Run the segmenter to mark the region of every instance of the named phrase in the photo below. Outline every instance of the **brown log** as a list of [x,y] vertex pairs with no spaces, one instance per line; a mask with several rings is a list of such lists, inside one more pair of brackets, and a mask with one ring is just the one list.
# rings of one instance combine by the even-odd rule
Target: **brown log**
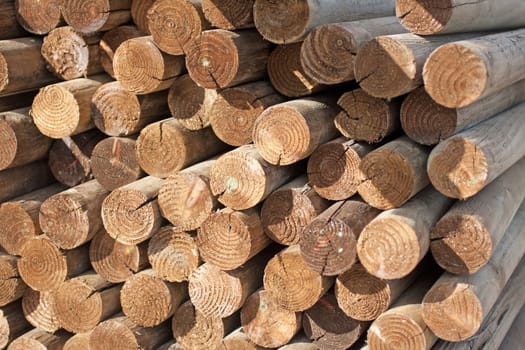
[[188,74],[184,74],[176,79],[169,91],[168,98],[168,103],[172,116],[180,122],[186,128],[192,130],[199,130],[210,126],[211,108],[218,95],[216,89],[206,89],[199,86],[194,82]]
[[307,172],[309,180],[314,190],[322,197],[331,200],[344,200],[351,197],[357,193],[358,187],[364,180],[364,176],[360,168],[362,158],[375,149],[375,146],[368,145],[364,143],[358,143],[353,140],[348,140],[344,138],[339,138],[320,146],[314,151],[309,159],[308,164]]
[[31,325],[25,320],[24,315],[21,308],[21,303],[18,301],[8,305],[4,307],[0,308],[0,348],[4,349],[8,344],[26,331],[30,329]]
[[363,229],[375,218],[380,214],[380,211],[361,201],[355,200],[346,200],[334,204],[322,213],[308,225],[304,229],[301,236],[300,245],[301,256],[308,267],[314,271],[324,276],[336,276],[350,269],[355,262],[357,257],[357,241]]
[[57,27],[64,24],[60,8],[62,1],[58,0],[42,1],[38,0],[15,0],[16,18],[19,24],[27,31],[34,34],[41,35],[47,34]]
[[133,21],[139,30],[149,35],[151,34],[149,31],[148,24],[147,13],[149,9],[153,4],[156,0],[131,0],[131,14]]
[[282,94],[289,97],[298,97],[310,95],[326,89],[327,85],[322,85],[306,75],[301,64],[301,49],[302,43],[292,43],[294,44],[281,45],[277,46],[270,54],[267,67],[269,78],[274,88]]
[[258,207],[242,211],[238,211],[228,208],[223,209],[213,214],[204,222],[197,232],[197,244],[199,248],[199,253],[204,261],[214,265],[223,270],[232,270],[241,267],[250,259],[258,254],[271,243],[270,239],[264,232],[260,217],[260,207]]
[[10,350],[62,350],[66,342],[72,335],[64,331],[60,331],[53,334],[39,329],[33,329],[25,333],[16,339],[9,345],[7,349]]
[[0,112],[12,111],[16,109],[19,109],[27,107],[31,105],[34,98],[38,92],[38,90],[32,90],[34,91],[29,91],[7,96],[0,97]]
[[0,252],[0,307],[2,307],[21,298],[25,291],[27,286],[22,279],[18,271],[17,264],[18,257]]
[[27,321],[36,328],[38,328],[46,331],[52,333],[56,332],[61,326],[58,317],[55,300],[55,291],[46,291],[42,292],[36,291],[30,288],[27,288],[22,300],[22,306],[24,315]]
[[427,170],[431,182],[441,193],[454,198],[465,199],[475,195],[525,155],[525,146],[521,141],[525,132],[525,126],[521,121],[521,117],[525,111],[525,103],[521,104],[475,126],[459,133],[442,142],[431,151],[428,163]]
[[3,40],[27,36],[27,32],[20,26],[17,20],[16,13],[15,2],[12,0],[2,0],[0,3],[0,13],[2,13],[2,18],[0,21],[0,40]]
[[430,150],[422,146],[415,143],[406,137],[401,137],[369,153],[362,160],[360,167],[365,179],[358,187],[358,192],[365,201],[371,205],[379,209],[386,210],[400,207],[430,183],[426,170],[426,165]]
[[163,345],[156,349],[157,350],[184,350],[180,344],[175,341],[177,340],[174,339],[164,344]]
[[193,131],[187,129],[175,119],[170,118],[149,125],[142,130],[137,140],[136,151],[140,166],[147,173],[152,176],[163,178],[167,177],[186,167],[207,159],[226,150],[227,146],[218,139],[210,128]]
[[71,27],[65,26],[54,29],[44,38],[41,50],[42,55],[46,61],[48,69],[58,77],[64,80],[70,80],[104,72],[100,59],[100,49],[99,45],[100,39],[99,35],[83,36],[76,31]]
[[241,327],[224,338],[221,344],[218,348],[218,350],[264,350],[264,348],[260,347],[254,343],[244,331],[243,331]]
[[119,315],[102,323],[95,328],[91,334],[89,342],[89,350],[104,350],[108,349],[121,350],[138,349],[151,350],[156,349],[171,338],[168,321],[158,326],[146,328],[135,324],[125,316]]
[[99,275],[108,281],[114,283],[118,283],[126,281],[135,273],[145,268],[148,264],[147,247],[146,243],[139,245],[127,245],[117,242],[112,238],[102,229],[93,239],[90,245],[89,251],[89,255],[92,267]]
[[67,24],[71,26],[76,30],[82,33],[90,33],[98,31],[106,31],[114,28],[131,20],[131,15],[130,10],[131,4],[131,0],[73,0],[62,2],[61,12]]
[[329,207],[330,203],[319,196],[314,190],[309,182],[306,175],[302,175],[283,186],[271,194],[265,201],[261,209],[261,221],[264,231],[271,239],[280,244],[288,246],[298,244],[300,241],[303,229],[316,217]]
[[85,349],[85,350],[89,349],[89,341],[91,334],[91,332],[88,332],[84,333],[79,333],[74,335],[70,338],[68,340],[64,345],[63,350],[78,350]]
[[241,311],[241,324],[243,329],[253,342],[260,346],[271,348],[279,347],[288,343],[300,330],[302,326],[301,324],[302,316],[301,312],[290,311],[282,308],[271,295],[268,291],[260,290],[250,295]]
[[310,268],[302,258],[299,245],[294,245],[283,250],[270,260],[266,266],[264,274],[264,288],[280,307],[292,311],[304,311],[311,307],[330,289],[334,282],[334,278],[321,275]]
[[151,36],[143,36],[130,39],[122,43],[115,52],[113,59],[113,66],[115,77],[125,89],[137,94],[145,94],[168,89],[173,83],[176,77],[182,74],[184,70],[184,60],[183,56],[175,56],[164,53],[155,45]]
[[105,228],[111,237],[121,243],[131,245],[139,244],[145,241],[158,231],[162,223],[162,219],[157,199],[158,192],[164,180],[154,177],[148,176],[112,191],[104,200],[102,205],[101,214],[102,220]]
[[27,241],[22,248],[20,252],[21,257],[17,262],[19,273],[25,283],[33,289],[39,291],[51,291],[56,289],[68,278],[76,276],[90,268],[88,246],[86,245],[70,250],[65,251],[61,250],[50,240],[44,234]]
[[93,176],[106,190],[111,191],[140,179],[144,174],[139,165],[135,150],[136,144],[136,138],[113,137],[109,137],[97,143],[91,155],[90,164]]
[[170,282],[180,282],[187,281],[201,263],[195,235],[190,233],[180,232],[172,227],[167,226],[160,229],[150,240],[148,246],[148,259],[154,271],[163,279]]
[[[113,67],[113,59],[115,52],[122,43],[130,39],[146,35],[146,34],[134,26],[128,25],[123,25],[110,30],[103,35],[100,41],[100,62],[104,71],[113,78],[115,78]],[[146,1],[141,0],[142,3]]]
[[264,40],[256,30],[250,30],[234,32],[218,29],[205,31],[188,48],[186,55],[186,65],[190,76],[199,86],[210,89],[216,89],[229,87],[262,79],[266,74],[266,68],[271,44]]
[[112,136],[125,136],[134,134],[140,131],[147,125],[161,119],[165,118],[169,111],[167,101],[167,91],[160,91],[145,95],[138,96],[127,90],[118,82],[110,82],[100,86],[92,96],[92,118],[96,127],[106,134]]
[[191,302],[188,301],[178,308],[172,320],[172,332],[174,337],[184,349],[201,350],[216,349],[221,343],[224,337],[239,326],[239,312],[233,315],[223,319],[216,317],[210,317],[204,316],[200,311],[196,310]]
[[345,137],[358,141],[365,141],[369,143],[377,143],[381,141],[386,137],[401,129],[400,120],[400,113],[401,99],[387,100],[371,96],[361,89],[357,89],[344,94],[339,98],[338,103],[342,110],[337,115],[334,121],[337,128]]
[[211,127],[219,139],[228,144],[234,146],[241,146],[252,142],[252,134],[254,127],[255,121],[264,110],[273,105],[284,102],[285,98],[277,93],[270,83],[266,81],[260,81],[229,88],[219,92],[209,112]]
[[35,125],[29,111],[29,107],[21,109],[0,113],[0,137],[2,141],[0,145],[0,170],[27,164],[34,161],[46,158],[50,147],[51,147],[52,140],[41,134]]
[[90,158],[96,145],[104,138],[104,135],[97,130],[89,130],[89,131],[70,137],[65,137],[59,140],[55,140],[49,152],[48,164],[54,177],[61,183],[70,187],[75,186],[93,179]]
[[369,41],[378,36],[383,35],[398,34],[407,32],[396,17],[390,16],[349,22],[333,23],[318,26],[310,32],[303,42],[301,49],[301,64],[306,75],[318,83],[331,85],[353,80],[355,79],[354,70],[355,57],[359,48]]
[[253,18],[253,10],[254,0],[241,1],[221,0],[202,0],[202,8],[205,18],[210,22],[212,26],[222,29],[229,30],[235,30],[254,27]]
[[0,41],[0,96],[24,92],[45,86],[58,80],[46,67],[46,63],[41,54],[42,39],[35,37],[29,37]]
[[[310,341],[312,340],[307,339],[305,335],[302,333],[300,333],[286,345],[283,346],[278,349],[281,350],[319,350],[319,348]],[[354,347],[350,348],[354,350]]]
[[37,161],[25,165],[0,171],[0,203],[19,196],[29,193],[33,191],[47,186],[55,182],[46,161]]

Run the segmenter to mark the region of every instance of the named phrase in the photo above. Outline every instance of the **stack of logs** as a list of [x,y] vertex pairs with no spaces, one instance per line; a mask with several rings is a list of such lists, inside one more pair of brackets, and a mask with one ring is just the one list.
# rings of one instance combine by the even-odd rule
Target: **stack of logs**
[[0,349],[175,350],[352,349],[518,349],[525,309],[518,315],[525,302],[525,142],[525,28],[525,3],[521,0],[452,1],[400,0],[370,1],[348,0],[0,0]]

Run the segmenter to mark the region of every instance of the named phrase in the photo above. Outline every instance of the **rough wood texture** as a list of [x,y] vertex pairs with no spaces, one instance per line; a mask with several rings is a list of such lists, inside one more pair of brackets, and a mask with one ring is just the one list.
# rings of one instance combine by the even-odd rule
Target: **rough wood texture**
[[92,332],[88,332],[84,333],[79,333],[74,335],[70,338],[67,341],[64,345],[63,350],[78,350],[85,349],[85,350],[89,349],[89,341],[91,333]]
[[16,38],[27,36],[27,32],[20,26],[17,20],[15,4],[13,0],[2,0],[0,3],[0,13],[2,13],[2,18],[0,21],[0,40]]
[[21,257],[17,262],[19,273],[25,283],[33,289],[39,291],[51,291],[57,288],[68,278],[76,276],[90,268],[89,259],[88,246],[86,245],[70,250],[65,251],[61,250],[44,235],[42,235],[29,240],[25,243],[20,252]]
[[149,125],[142,130],[137,140],[136,151],[140,166],[148,175],[165,178],[175,173],[184,168],[209,158],[226,150],[227,146],[218,139],[210,128],[192,131],[185,128],[181,123],[174,119],[170,118]]
[[307,339],[305,335],[303,333],[299,333],[295,338],[288,343],[288,344],[278,348],[280,350],[319,350],[319,348],[310,341],[312,340]]
[[222,29],[231,30],[235,30],[254,27],[253,18],[253,10],[254,0],[239,1],[225,0],[202,0],[202,10],[206,19],[210,22],[212,26]]
[[377,143],[400,129],[400,113],[401,99],[387,100],[371,96],[361,89],[357,89],[352,91],[345,93],[339,98],[338,103],[342,110],[337,115],[334,121],[336,128],[346,137],[358,141],[365,141],[369,143]]
[[[15,0],[16,18],[19,24],[27,31],[34,34],[41,35],[46,34],[63,23],[60,8],[61,1],[59,0],[42,1],[38,0]],[[3,32],[4,28],[0,26],[0,30]],[[4,9],[0,10],[4,14]],[[26,35],[18,35],[22,37]]]
[[190,76],[200,87],[211,89],[224,88],[262,79],[266,74],[266,67],[270,50],[270,43],[264,40],[256,30],[250,30],[235,32],[219,29],[205,31],[190,45],[186,54],[186,65]]
[[24,315],[22,311],[20,302],[14,302],[0,309],[0,348],[4,349],[10,342],[31,328],[31,325],[25,320]]
[[105,228],[111,237],[121,243],[131,245],[135,245],[145,241],[158,231],[162,223],[162,219],[157,199],[159,190],[164,180],[154,177],[148,176],[112,191],[103,201],[100,215]]
[[27,107],[31,105],[33,100],[35,96],[38,92],[38,90],[32,90],[34,91],[29,91],[7,96],[0,96],[0,112],[12,111],[16,109],[19,109]]
[[42,292],[36,291],[28,287],[22,299],[22,306],[24,315],[27,321],[36,328],[38,328],[46,331],[52,333],[56,332],[61,326],[58,317],[55,300],[55,291],[44,291]]
[[279,166],[273,165],[264,160],[257,151],[254,145],[246,145],[238,148],[218,158],[211,170],[210,175],[210,184],[213,194],[218,197],[219,202],[235,210],[242,210],[254,207],[261,202],[273,191],[285,183],[299,174],[301,170],[299,165],[283,166]]
[[525,48],[525,29],[498,34],[494,34],[468,40],[460,41],[441,46],[430,55],[424,67],[423,76],[426,91],[437,103],[450,108],[458,108],[467,106],[477,101],[525,78],[525,63],[522,59]]
[[[113,78],[115,77],[113,66],[113,59],[115,52],[122,43],[130,39],[146,35],[146,34],[134,26],[128,25],[120,26],[106,32],[102,37],[99,44],[100,48],[100,62],[104,71]],[[142,0],[139,2],[147,2]]]
[[37,161],[25,165],[0,171],[0,203],[8,200],[47,186],[55,182],[46,161]]
[[47,332],[39,329],[33,329],[28,332],[23,334],[12,342],[10,344],[7,349],[10,350],[31,350],[35,349],[56,350],[62,350],[64,346],[67,341],[72,335],[64,331],[60,331],[53,334]]
[[344,22],[327,24],[318,26],[310,32],[303,42],[301,49],[301,64],[306,75],[318,83],[331,85],[353,80],[355,79],[354,72],[354,67],[355,57],[359,48],[367,42],[378,36],[385,35],[398,34],[407,32],[396,17],[391,16],[369,19],[360,21]]
[[280,244],[289,246],[300,243],[302,231],[311,221],[325,210],[330,205],[329,201],[322,198],[315,192],[306,175],[302,175],[288,183],[272,193],[265,201],[261,209],[261,221],[264,231],[271,239]]
[[379,215],[380,211],[361,201],[357,200],[348,200],[335,203],[322,213],[303,229],[301,236],[300,245],[301,255],[306,265],[314,271],[324,276],[336,276],[350,269],[356,261],[357,255],[357,241],[363,229],[375,218]]
[[201,0],[156,0],[148,10],[147,18],[148,28],[156,45],[163,51],[172,55],[183,55],[188,51],[188,46],[200,36],[202,32],[211,26],[204,16]]
[[302,41],[309,31],[322,24],[351,21],[388,16],[394,16],[394,0],[364,2],[353,0],[299,0],[289,0],[278,2],[271,0],[255,0],[254,9],[254,21],[257,28],[267,40],[279,44],[291,43]]
[[274,88],[282,94],[288,97],[299,97],[313,94],[326,89],[326,86],[318,83],[307,75],[304,71],[301,64],[301,49],[302,43],[292,43],[294,44],[281,45],[277,46],[270,54],[267,67],[269,78]]
[[177,340],[174,339],[164,344],[163,345],[156,349],[157,350],[184,350],[180,344],[175,341]]
[[34,161],[46,158],[50,147],[51,147],[52,140],[41,134],[35,125],[29,111],[29,107],[21,109],[0,113],[0,138],[2,141],[0,145],[0,170],[27,164]]
[[90,33],[98,31],[106,31],[114,28],[131,20],[131,15],[130,10],[131,4],[131,0],[70,0],[61,2],[61,10],[66,22],[76,30],[83,33]]
[[375,146],[368,145],[364,143],[360,143],[344,138],[339,138],[320,146],[313,152],[308,162],[307,174],[312,187],[321,197],[331,200],[344,200],[353,196],[357,191],[359,186],[364,180],[364,176],[360,168],[362,158],[375,149]]
[[243,331],[241,327],[224,338],[221,344],[218,348],[218,350],[264,350],[264,348],[260,347],[254,343],[244,331]]
[[27,287],[18,272],[17,263],[18,257],[0,252],[0,307],[2,307],[21,298]]
[[201,265],[201,261],[198,250],[195,234],[178,231],[172,227],[167,226],[160,229],[150,240],[148,246],[148,259],[154,271],[163,279],[170,282],[180,282],[187,281],[197,268]]
[[522,116],[525,111],[525,103],[521,104],[475,126],[459,133],[442,142],[431,151],[428,161],[428,175],[433,185],[442,193],[450,197],[462,199],[472,197],[525,155],[525,146],[521,141],[525,132],[525,126],[522,122]]
[[523,327],[525,323],[525,308],[521,308],[523,309],[515,320],[507,334],[506,333],[505,339],[501,345],[501,349],[506,350],[519,349],[523,345],[522,340],[522,335]]
[[214,101],[209,112],[209,121],[213,130],[219,139],[228,144],[234,146],[241,146],[252,142],[252,137],[255,121],[264,110],[273,105],[284,102],[285,98],[276,92],[270,83],[266,81],[260,81],[258,82],[250,83],[220,91]]
[[149,35],[150,34],[149,30],[148,25],[147,13],[149,9],[153,4],[156,0],[131,0],[131,14],[133,21],[140,30],[145,33]]
[[253,342],[263,347],[272,348],[278,347],[286,344],[298,333],[301,328],[302,314],[299,312],[289,311],[280,307],[278,303],[273,299],[268,291],[260,290],[250,295],[241,311],[241,324],[243,329]]
[[253,132],[253,139],[258,151],[264,159],[272,164],[281,165],[287,165],[295,163],[310,156],[319,145],[335,138],[338,134],[333,122],[338,110],[333,97],[328,95],[309,98],[298,99],[272,106],[264,111],[256,120]]
[[362,161],[360,167],[365,179],[358,187],[358,191],[361,196],[366,202],[375,207],[384,210],[392,209],[401,206],[430,183],[426,170],[426,165],[430,150],[418,144],[403,136],[367,154]]

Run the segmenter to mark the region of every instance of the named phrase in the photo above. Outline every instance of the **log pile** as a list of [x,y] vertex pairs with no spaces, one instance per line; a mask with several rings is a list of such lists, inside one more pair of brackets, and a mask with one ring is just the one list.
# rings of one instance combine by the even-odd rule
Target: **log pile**
[[525,121],[525,6],[519,0],[489,0],[480,2],[403,0],[373,1],[339,0],[72,0],[66,1],[0,0],[0,277],[0,349],[234,350],[455,349],[516,349],[524,318],[525,244]]

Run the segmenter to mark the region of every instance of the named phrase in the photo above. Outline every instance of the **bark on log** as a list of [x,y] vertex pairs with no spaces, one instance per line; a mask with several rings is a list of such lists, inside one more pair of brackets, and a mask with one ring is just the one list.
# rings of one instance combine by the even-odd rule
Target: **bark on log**
[[[115,75],[113,67],[113,58],[116,51],[121,44],[126,41],[133,38],[144,36],[144,32],[131,25],[123,25],[110,30],[103,35],[99,43],[100,49],[100,62],[104,71],[114,79]],[[139,2],[145,2],[147,1],[141,0]]]
[[17,264],[18,257],[0,252],[0,307],[2,307],[21,298],[26,290],[27,286],[22,279],[18,271]]
[[[16,18],[19,24],[28,32],[39,35],[43,35],[48,33],[60,25],[64,24],[60,9],[61,1],[59,0],[42,1],[38,0],[15,0]],[[2,8],[1,13],[5,13]]]
[[38,328],[46,331],[52,333],[56,332],[61,326],[58,317],[55,300],[55,291],[46,291],[42,292],[36,291],[28,287],[22,299],[22,306],[24,315],[27,321],[36,328]]
[[149,32],[148,24],[147,13],[149,9],[153,4],[156,0],[131,0],[131,14],[133,21],[140,30],[148,35],[152,34]]
[[19,25],[16,14],[17,14],[14,1],[12,0],[2,0],[0,3],[0,13],[2,13],[2,18],[0,21],[0,40],[3,40],[15,38],[18,38],[29,35],[24,29],[24,28]]
[[21,303],[17,301],[6,306],[0,309],[0,348],[4,349],[8,344],[26,331],[30,329],[31,325],[27,322],[22,311],[21,307]]
[[7,349],[8,350],[62,350],[66,342],[71,336],[71,334],[64,331],[60,331],[52,334],[40,329],[32,329],[11,342]]
[[131,4],[131,0],[71,0],[62,2],[61,6],[62,14],[66,22],[76,30],[82,33],[90,33],[98,31],[106,31],[114,28],[131,20],[131,15],[130,10]]
[[254,0],[239,1],[223,0],[202,0],[202,10],[206,19],[215,27],[227,30],[235,30],[254,27],[253,16],[253,10]]
[[55,182],[46,161],[37,161],[25,165],[0,171],[0,203],[4,202],[15,197],[18,197],[49,185]]

